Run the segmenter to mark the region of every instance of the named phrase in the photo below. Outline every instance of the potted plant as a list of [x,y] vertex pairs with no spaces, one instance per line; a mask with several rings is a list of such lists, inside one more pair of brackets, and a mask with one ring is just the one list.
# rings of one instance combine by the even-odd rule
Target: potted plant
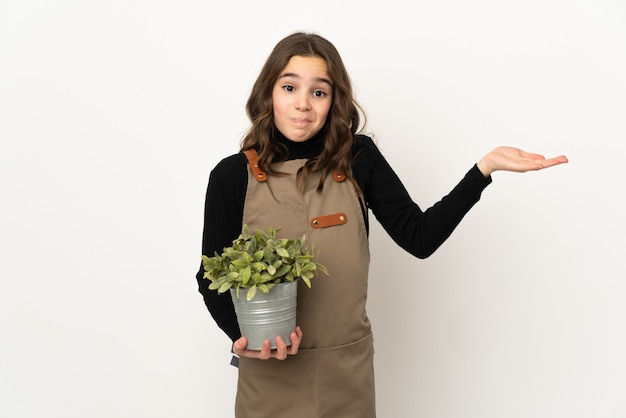
[[272,348],[276,348],[275,337],[280,335],[286,343],[290,344],[289,334],[296,329],[296,316],[297,285],[300,279],[310,288],[312,278],[320,271],[328,274],[326,267],[315,261],[314,248],[304,248],[306,234],[299,238],[278,238],[277,234],[282,228],[257,229],[252,235],[248,227],[244,223],[240,236],[232,242],[232,246],[224,248],[221,254],[216,253],[211,257],[202,254],[202,262],[205,273],[203,277],[210,280],[209,289],[222,293],[230,291],[242,334],[248,338],[248,349],[260,349],[264,340],[269,338]]

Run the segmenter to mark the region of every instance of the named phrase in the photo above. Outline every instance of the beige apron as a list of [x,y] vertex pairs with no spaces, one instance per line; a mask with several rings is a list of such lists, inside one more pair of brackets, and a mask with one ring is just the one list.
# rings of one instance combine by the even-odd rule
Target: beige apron
[[373,344],[370,323],[365,311],[369,262],[368,239],[358,197],[351,182],[330,176],[326,178],[322,195],[316,192],[320,173],[309,174],[305,193],[298,192],[295,180],[297,171],[307,160],[294,160],[275,164],[274,169],[290,175],[265,177],[254,165],[255,153],[247,156],[251,160],[243,220],[252,230],[280,227],[279,237],[297,237],[307,233],[307,247],[313,244],[319,255],[317,260],[328,268],[330,276],[320,273],[312,281],[312,289],[301,282],[298,291],[297,323],[302,327],[303,337],[298,354],[283,361],[240,358],[236,410],[236,418],[368,418],[375,417],[375,403],[373,357]]

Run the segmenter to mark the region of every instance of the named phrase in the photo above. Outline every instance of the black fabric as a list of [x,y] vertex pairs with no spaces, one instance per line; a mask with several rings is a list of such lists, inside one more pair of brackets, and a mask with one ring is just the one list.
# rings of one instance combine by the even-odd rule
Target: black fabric
[[[482,191],[492,182],[491,177],[485,178],[475,164],[451,192],[430,208],[423,210],[413,201],[402,183],[370,137],[360,135],[355,138],[353,152],[355,157],[353,169],[356,182],[364,193],[367,207],[364,211],[365,219],[368,226],[368,210],[372,213],[391,238],[403,249],[418,258],[427,258],[447,239],[466,214],[480,198]],[[241,230],[244,204],[248,178],[246,157],[242,152],[222,159],[211,172],[206,194],[202,253],[210,256],[219,253],[237,237]],[[209,281],[203,278],[204,271],[201,264],[196,277],[207,308],[220,328],[234,341],[241,337],[230,295],[226,293],[219,295],[208,287]],[[304,142],[292,142],[280,134],[276,139],[288,149],[288,160],[314,157],[320,153],[323,145],[321,138],[316,137]]]

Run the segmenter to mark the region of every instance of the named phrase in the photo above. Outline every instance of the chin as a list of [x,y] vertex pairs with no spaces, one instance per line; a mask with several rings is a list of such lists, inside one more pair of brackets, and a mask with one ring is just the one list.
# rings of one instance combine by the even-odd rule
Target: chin
[[312,138],[314,135],[307,134],[303,135],[300,135],[297,134],[293,135],[286,136],[287,138],[293,142],[304,142]]

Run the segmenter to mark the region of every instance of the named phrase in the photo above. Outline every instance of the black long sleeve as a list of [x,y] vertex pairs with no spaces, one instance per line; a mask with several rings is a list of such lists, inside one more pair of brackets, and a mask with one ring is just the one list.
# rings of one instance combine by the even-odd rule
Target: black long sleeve
[[[206,195],[204,217],[204,227],[202,243],[202,255],[213,256],[216,251],[220,255],[224,247],[230,245],[238,236],[241,231],[245,194],[247,187],[247,164],[244,154],[240,153],[229,157],[221,161],[210,174]],[[200,267],[196,276],[200,292],[203,296],[206,306],[219,327],[234,341],[241,336],[231,297],[228,292],[220,294],[208,288],[210,281],[203,278],[205,272],[201,262]]]
[[484,177],[475,164],[451,192],[431,207],[423,211],[413,200],[396,174],[370,138],[360,136],[362,153],[355,163],[355,177],[365,196],[368,207],[385,230],[397,244],[411,254],[422,259],[432,255],[454,230],[466,214],[480,198],[482,192],[491,182],[491,177]]
[[[466,214],[480,198],[482,191],[492,182],[490,177],[485,178],[475,164],[451,192],[431,207],[424,211],[414,202],[398,177],[371,139],[366,136],[357,136],[354,145],[354,178],[364,194],[367,206],[386,231],[399,246],[418,258],[427,258],[447,239]],[[202,253],[210,256],[228,246],[241,232],[243,209],[247,185],[247,162],[244,154],[240,153],[223,159],[211,172],[206,196]],[[220,294],[208,289],[209,281],[203,278],[203,270],[201,265],[196,277],[206,305],[218,325],[233,341],[240,337],[240,332],[229,293]],[[301,143],[294,143],[283,137],[278,139],[289,148],[289,159],[312,158],[321,151],[321,141],[317,138]],[[367,223],[367,210],[364,217]]]

